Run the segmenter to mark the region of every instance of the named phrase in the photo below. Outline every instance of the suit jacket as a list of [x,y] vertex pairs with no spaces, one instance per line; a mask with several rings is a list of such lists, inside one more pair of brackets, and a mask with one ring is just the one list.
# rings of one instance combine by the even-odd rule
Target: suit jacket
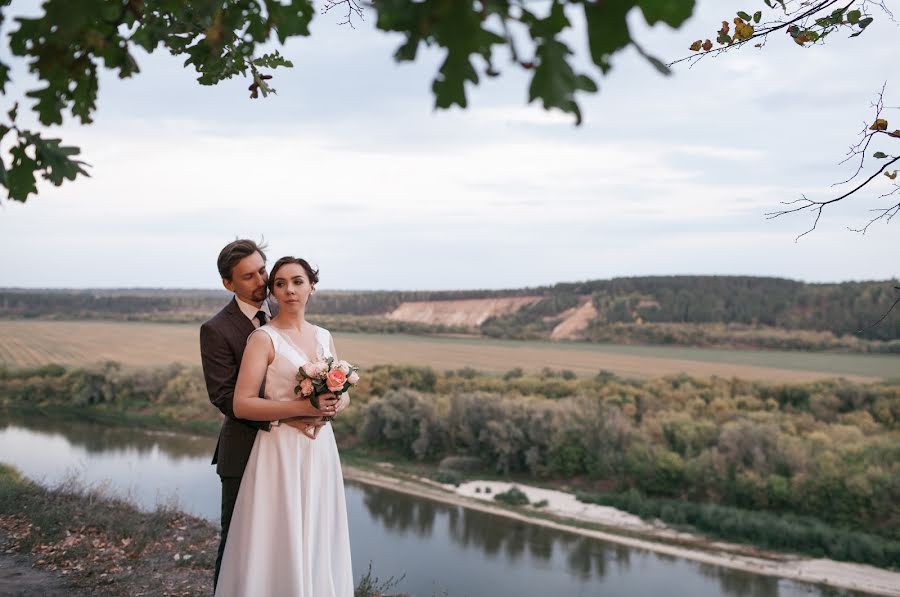
[[[248,460],[258,429],[269,430],[270,422],[239,419],[235,417],[233,408],[235,387],[239,368],[248,337],[256,328],[240,309],[235,297],[222,310],[202,325],[200,331],[200,347],[203,372],[210,401],[225,415],[212,461],[217,467],[217,473],[223,477],[241,477]],[[259,392],[262,397],[265,383]]]

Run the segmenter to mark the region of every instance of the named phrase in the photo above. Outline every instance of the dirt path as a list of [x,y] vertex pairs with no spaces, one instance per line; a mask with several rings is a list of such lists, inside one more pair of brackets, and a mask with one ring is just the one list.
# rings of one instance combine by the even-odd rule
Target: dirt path
[[7,535],[0,530],[0,597],[76,597],[83,594],[71,588],[62,574],[33,568],[34,558],[16,553],[8,547]]

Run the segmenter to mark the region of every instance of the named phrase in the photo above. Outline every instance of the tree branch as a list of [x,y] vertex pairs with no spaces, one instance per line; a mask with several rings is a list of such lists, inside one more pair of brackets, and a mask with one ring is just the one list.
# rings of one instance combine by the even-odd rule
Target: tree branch
[[323,15],[342,5],[346,7],[346,14],[343,21],[337,23],[340,25],[348,25],[355,30],[353,19],[354,15],[361,20],[365,20],[362,5],[356,0],[325,0],[322,10]]
[[855,188],[840,196],[826,201],[816,201],[809,199],[804,195],[802,198],[789,202],[781,202],[785,205],[792,205],[799,202],[806,202],[800,207],[765,213],[766,219],[773,219],[787,214],[799,212],[807,210],[815,210],[817,213],[816,218],[812,227],[795,238],[795,242],[807,234],[815,230],[823,209],[827,206],[840,201],[852,195],[864,187],[891,165],[900,161],[900,156],[896,156]]
[[[874,323],[864,328],[857,330],[857,333],[861,333],[877,326],[888,317],[888,316],[900,302],[900,297],[898,297],[883,315]],[[894,289],[900,292],[900,286],[895,286]]]
[[[716,55],[744,45],[752,41],[762,38],[762,42],[756,42],[758,47],[764,45],[770,34],[801,22],[826,9],[838,3],[838,0],[820,0],[808,8],[799,8],[800,12],[784,21],[780,21],[756,31],[749,38],[736,40],[721,47],[712,48],[697,55],[686,56],[667,64],[671,67],[682,62],[695,59],[699,56]],[[845,11],[859,0],[851,0],[841,9]],[[866,0],[862,0],[864,5]]]

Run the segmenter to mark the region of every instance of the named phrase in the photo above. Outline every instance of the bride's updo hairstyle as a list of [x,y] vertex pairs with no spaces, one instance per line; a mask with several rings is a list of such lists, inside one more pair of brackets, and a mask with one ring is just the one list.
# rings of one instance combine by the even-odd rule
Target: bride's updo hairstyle
[[318,270],[314,270],[310,264],[304,259],[291,256],[286,256],[277,260],[274,264],[270,273],[267,284],[270,294],[274,289],[274,285],[277,273],[280,268],[289,264],[296,264],[301,266],[305,271],[309,281],[312,286],[318,283]]

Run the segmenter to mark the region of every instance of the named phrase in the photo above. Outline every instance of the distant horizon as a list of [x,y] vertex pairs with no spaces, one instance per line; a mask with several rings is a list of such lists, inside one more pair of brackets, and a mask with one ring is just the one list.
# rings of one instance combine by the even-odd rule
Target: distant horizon
[[[329,288],[320,286],[322,292],[462,292],[518,290],[549,288],[562,284],[573,284],[622,279],[645,278],[694,278],[709,277],[732,278],[753,278],[773,280],[782,280],[812,285],[820,285],[862,283],[897,283],[900,278],[827,280],[806,280],[781,276],[750,274],[649,274],[641,275],[618,276],[567,280],[534,285],[486,287],[453,287],[433,288],[419,287],[397,288]],[[227,295],[231,293],[221,286],[113,286],[92,285],[88,286],[0,286],[0,291],[88,291],[92,290],[109,291],[206,291],[211,292],[220,290]]]

